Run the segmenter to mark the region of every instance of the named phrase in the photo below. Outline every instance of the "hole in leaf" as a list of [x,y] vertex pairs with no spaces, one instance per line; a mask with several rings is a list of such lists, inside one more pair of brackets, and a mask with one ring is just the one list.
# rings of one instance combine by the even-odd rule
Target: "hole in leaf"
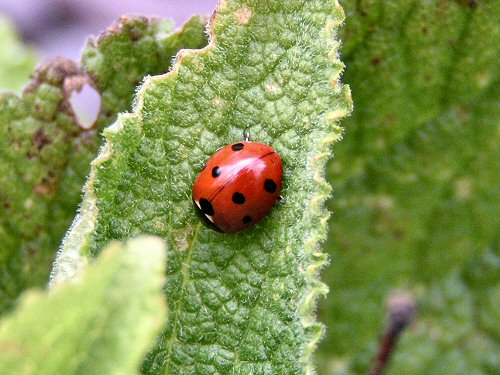
[[89,85],[85,83],[78,89],[71,92],[69,102],[75,115],[77,123],[84,129],[88,129],[92,127],[97,120],[100,111],[101,97],[97,91]]

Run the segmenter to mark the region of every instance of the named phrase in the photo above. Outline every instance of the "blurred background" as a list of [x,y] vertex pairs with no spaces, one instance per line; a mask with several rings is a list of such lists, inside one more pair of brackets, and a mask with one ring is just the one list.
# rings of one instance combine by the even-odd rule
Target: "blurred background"
[[[418,301],[418,318],[401,339],[388,374],[500,374],[500,186],[499,182],[500,112],[500,1],[439,0],[415,1],[342,0],[347,19],[342,36],[343,44],[342,57],[346,66],[342,81],[351,85],[355,106],[354,113],[342,123],[346,130],[344,140],[335,146],[335,157],[327,167],[327,179],[334,187],[334,197],[327,206],[333,212],[329,236],[323,248],[330,253],[332,266],[323,272],[323,279],[330,287],[329,297],[321,301],[318,312],[328,329],[317,353],[318,374],[364,374],[377,350],[377,344],[387,320],[386,300],[397,290],[409,291]],[[166,17],[180,25],[193,14],[210,14],[217,0],[113,0],[101,1],[53,0],[25,1],[0,0],[0,13],[14,23],[23,40],[33,47],[36,57],[17,42],[0,16],[0,87],[19,91],[36,61],[57,56],[78,60],[87,36],[96,35],[124,13]]]
[[210,14],[217,2],[216,0],[93,0],[82,1],[78,0],[26,0],[20,1],[0,0],[0,12],[15,23],[24,40],[36,47],[42,58],[61,56],[79,61],[81,49],[88,35],[96,35],[120,16],[126,14],[138,14],[148,16],[157,16],[170,18],[179,26],[193,14]]

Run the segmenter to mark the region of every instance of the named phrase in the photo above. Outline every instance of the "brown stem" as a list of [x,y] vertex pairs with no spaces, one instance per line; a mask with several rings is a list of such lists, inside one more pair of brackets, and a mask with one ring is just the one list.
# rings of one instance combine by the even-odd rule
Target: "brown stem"
[[387,367],[399,337],[403,331],[415,317],[416,313],[416,306],[412,295],[406,294],[397,294],[390,298],[388,302],[389,312],[389,322],[382,339],[379,345],[379,349],[368,375],[381,375]]

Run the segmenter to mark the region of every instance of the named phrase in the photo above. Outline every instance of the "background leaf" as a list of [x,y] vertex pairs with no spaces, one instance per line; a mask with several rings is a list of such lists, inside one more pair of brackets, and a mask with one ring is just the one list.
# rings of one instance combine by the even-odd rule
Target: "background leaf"
[[0,235],[2,246],[0,253],[0,311],[4,311],[13,305],[20,292],[29,286],[42,285],[46,282],[55,251],[68,224],[68,212],[74,212],[79,194],[78,180],[82,181],[88,168],[84,164],[92,150],[96,150],[95,130],[81,128],[76,122],[68,98],[70,94],[65,88],[66,78],[83,77],[76,63],[60,59],[41,66],[30,85],[26,88],[22,99],[11,93],[0,94]]
[[36,63],[36,59],[35,52],[23,44],[10,21],[0,14],[0,49],[2,52],[0,55],[0,90],[11,90],[17,92],[21,91],[21,89],[28,81]]
[[336,156],[327,170],[336,195],[329,205],[334,214],[326,247],[332,256],[332,265],[324,276],[332,291],[321,307],[321,317],[329,326],[320,351],[320,374],[365,373],[385,323],[385,299],[395,289],[408,289],[417,297],[420,307],[419,318],[404,335],[389,373],[394,374],[488,374],[500,372],[500,329],[490,322],[498,320],[500,276],[498,269],[498,244],[493,243],[500,233],[499,132],[500,105],[500,1],[357,1],[345,0],[347,19],[343,34],[346,68],[345,81],[352,86],[355,108],[353,116],[345,121],[346,139],[335,147]]
[[0,322],[0,373],[8,374],[136,374],[145,351],[152,343],[166,316],[166,307],[160,290],[164,282],[165,246],[161,240],[151,237],[142,237],[130,241],[125,245],[114,243],[107,247],[98,261],[87,270],[80,284],[61,287],[50,294],[32,291],[27,292],[22,298],[18,308]]
[[[155,349],[146,358],[143,369],[147,373],[298,373],[310,366],[310,355],[322,331],[313,314],[315,298],[326,290],[316,277],[326,258],[318,249],[319,240],[325,239],[328,214],[322,205],[330,191],[322,176],[331,145],[341,134],[336,122],[351,110],[349,90],[337,80],[344,66],[336,57],[338,43],[334,33],[344,17],[340,6],[330,0],[294,1],[220,1],[211,23],[212,41],[207,48],[197,51],[183,51],[170,74],[148,79],[140,90],[135,114],[120,116],[118,122],[104,132],[109,140],[94,163],[82,207],[82,213],[66,240],[54,276],[59,281],[62,269],[84,249],[96,256],[101,245],[112,238],[125,238],[141,233],[154,233],[164,237],[173,251],[169,254],[166,291],[171,309],[171,318]],[[252,139],[271,144],[282,156],[285,172],[283,193],[289,203],[275,209],[268,218],[251,230],[237,235],[220,234],[203,227],[195,215],[191,200],[192,183],[208,158],[217,148],[241,139],[245,126],[251,127]]]
[[[204,33],[204,19],[194,16],[180,31],[171,34],[172,26],[169,21],[139,17],[122,17],[97,40],[90,40],[83,57],[83,69],[73,62],[61,59],[52,60],[42,64],[21,98],[11,93],[0,93],[0,242],[4,245],[0,251],[0,313],[11,307],[22,290],[31,286],[41,286],[46,284],[56,250],[75,213],[84,181],[88,174],[90,161],[94,158],[101,140],[98,132],[112,121],[117,113],[130,108],[136,85],[148,74],[156,74],[167,71],[173,57],[180,48],[197,48],[206,44]],[[69,99],[80,83],[95,85],[102,97],[102,104],[98,120],[90,129],[84,128],[78,124]],[[86,71],[90,73],[92,80],[88,79]]]

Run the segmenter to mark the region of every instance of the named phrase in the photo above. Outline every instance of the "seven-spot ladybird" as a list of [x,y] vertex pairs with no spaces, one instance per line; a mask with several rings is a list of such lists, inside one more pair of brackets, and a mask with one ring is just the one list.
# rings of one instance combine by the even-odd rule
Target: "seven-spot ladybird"
[[281,159],[271,146],[261,143],[248,141],[247,134],[244,141],[223,147],[214,154],[196,180],[193,189],[192,196],[195,208],[203,222],[211,228],[221,232],[232,233],[238,232],[248,229],[266,216],[271,210],[276,201],[281,199],[280,194],[283,176]]

